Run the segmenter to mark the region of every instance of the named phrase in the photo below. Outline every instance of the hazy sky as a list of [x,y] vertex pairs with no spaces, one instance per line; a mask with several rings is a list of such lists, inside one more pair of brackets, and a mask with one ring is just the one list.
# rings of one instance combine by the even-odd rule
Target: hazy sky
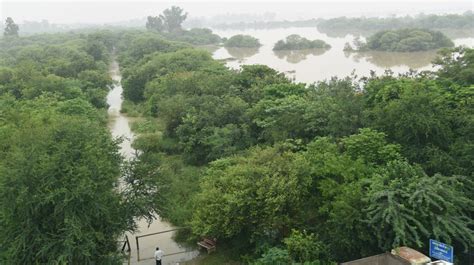
[[189,17],[198,17],[231,14],[262,14],[266,12],[275,13],[277,19],[302,19],[322,17],[349,16],[385,16],[394,14],[398,15],[424,13],[461,13],[468,10],[473,10],[473,0],[455,1],[428,0],[368,1],[347,0],[325,1],[296,1],[292,2],[272,1],[222,1],[217,2],[195,1],[178,2],[162,1],[117,1],[107,0],[91,1],[65,0],[61,1],[7,0],[0,0],[0,12],[2,21],[9,16],[13,17],[16,22],[21,23],[25,20],[30,21],[48,20],[52,23],[97,23],[101,24],[142,18],[151,15],[156,15],[171,5],[177,5],[182,7],[189,13]]

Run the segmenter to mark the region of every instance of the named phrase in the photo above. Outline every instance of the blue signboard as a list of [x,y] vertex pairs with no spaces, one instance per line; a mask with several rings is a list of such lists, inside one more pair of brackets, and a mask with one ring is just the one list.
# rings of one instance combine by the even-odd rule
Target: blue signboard
[[446,261],[452,263],[454,263],[454,259],[453,257],[454,251],[452,246],[443,243],[435,240],[430,239],[430,257],[437,259]]

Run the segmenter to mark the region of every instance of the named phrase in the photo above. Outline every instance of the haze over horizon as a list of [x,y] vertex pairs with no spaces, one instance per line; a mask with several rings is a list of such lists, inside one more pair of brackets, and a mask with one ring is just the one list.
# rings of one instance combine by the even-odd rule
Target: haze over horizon
[[474,0],[295,0],[55,0],[0,0],[0,143],[0,264],[210,265],[343,264],[405,265],[409,264],[474,265],[474,27]]
[[271,15],[272,20],[294,20],[316,18],[327,18],[341,16],[395,16],[408,15],[415,15],[420,13],[431,14],[461,13],[474,10],[472,1],[449,1],[429,2],[419,0],[415,2],[394,1],[362,2],[350,2],[340,1],[334,2],[322,1],[312,2],[276,3],[269,6],[267,2],[244,3],[226,1],[213,3],[214,2],[120,2],[102,1],[98,2],[80,1],[55,2],[49,1],[1,1],[0,6],[0,13],[2,22],[7,17],[12,17],[20,24],[26,21],[36,21],[47,20],[51,23],[60,24],[110,24],[142,19],[150,15],[157,15],[170,6],[175,5],[182,7],[189,13],[189,19],[198,18],[211,18],[216,16],[237,15],[252,15],[256,16]]

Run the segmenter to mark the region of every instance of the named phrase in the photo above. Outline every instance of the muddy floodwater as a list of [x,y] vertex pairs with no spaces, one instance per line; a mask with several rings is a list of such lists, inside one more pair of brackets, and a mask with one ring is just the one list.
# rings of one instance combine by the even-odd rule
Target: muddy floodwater
[[[193,259],[200,253],[194,249],[188,249],[176,243],[173,239],[174,232],[170,232],[142,237],[141,236],[164,231],[172,230],[175,228],[170,223],[160,220],[159,216],[155,216],[158,217],[152,222],[150,226],[143,220],[139,220],[138,229],[135,233],[127,233],[130,242],[131,248],[130,264],[137,264],[150,265],[155,264],[153,257],[154,251],[157,246],[164,251],[165,255],[162,261],[164,265],[169,265]],[[131,119],[120,113],[122,102],[123,102],[122,95],[121,77],[118,64],[115,60],[111,65],[110,72],[111,76],[115,83],[114,87],[109,93],[107,97],[109,121],[109,128],[113,137],[122,137],[123,141],[120,147],[122,155],[127,159],[133,158],[136,152],[132,146],[134,135],[130,127]],[[139,250],[137,250],[137,235],[138,237]],[[129,264],[127,260],[124,264]]]
[[[348,76],[353,73],[360,77],[370,75],[370,70],[381,75],[387,68],[396,73],[406,73],[410,68],[419,71],[432,69],[432,61],[436,56],[436,51],[429,51],[405,53],[397,52],[344,52],[343,49],[346,42],[352,43],[355,36],[348,34],[337,36],[319,32],[315,26],[307,28],[250,29],[240,30],[212,30],[220,36],[228,38],[237,34],[246,34],[258,38],[262,46],[258,48],[233,48],[217,47],[210,49],[215,59],[228,59],[226,65],[237,70],[243,64],[263,64],[285,73],[299,82],[311,83],[328,79],[334,76],[343,77]],[[331,49],[317,49],[286,51],[272,51],[273,45],[278,41],[292,34],[298,34],[309,39],[321,39],[331,45]],[[474,37],[458,35],[453,40],[456,45],[474,46]]]

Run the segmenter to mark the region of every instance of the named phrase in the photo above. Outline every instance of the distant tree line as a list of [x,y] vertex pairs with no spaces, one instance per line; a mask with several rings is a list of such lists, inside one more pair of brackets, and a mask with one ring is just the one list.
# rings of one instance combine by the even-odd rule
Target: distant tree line
[[428,14],[420,14],[415,16],[393,17],[359,17],[355,18],[347,17],[340,17],[328,19],[316,18],[305,20],[285,21],[262,21],[244,22],[222,23],[215,25],[209,25],[210,27],[220,29],[264,29],[277,28],[300,27],[317,27],[319,31],[329,34],[333,32],[371,32],[383,30],[405,28],[449,29],[474,29],[473,23],[474,15],[472,11],[468,11],[462,14],[448,14],[442,15]]
[[341,17],[330,19],[322,20],[318,23],[317,27],[320,32],[330,34],[334,34],[331,32],[343,32],[347,33],[360,32],[372,32],[376,31],[400,29],[406,28],[441,29],[474,29],[474,25],[472,22],[474,19],[474,14],[472,11],[468,11],[463,14],[431,15],[427,15],[421,14],[416,16],[394,17],[388,17],[384,18],[378,17],[363,17],[355,18]]

